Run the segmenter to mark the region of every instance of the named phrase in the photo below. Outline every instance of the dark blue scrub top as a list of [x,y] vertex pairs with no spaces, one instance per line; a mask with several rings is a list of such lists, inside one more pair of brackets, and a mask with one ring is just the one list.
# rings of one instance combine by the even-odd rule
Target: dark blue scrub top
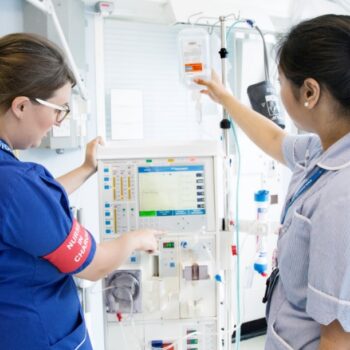
[[58,268],[43,258],[61,246],[72,229],[73,221],[66,192],[45,168],[35,163],[21,162],[6,148],[6,144],[0,141],[0,183],[0,350],[44,350],[48,349],[63,350],[83,350],[92,349],[72,275],[84,269],[92,260],[97,246],[90,233],[91,245],[86,260],[69,274],[60,272]]

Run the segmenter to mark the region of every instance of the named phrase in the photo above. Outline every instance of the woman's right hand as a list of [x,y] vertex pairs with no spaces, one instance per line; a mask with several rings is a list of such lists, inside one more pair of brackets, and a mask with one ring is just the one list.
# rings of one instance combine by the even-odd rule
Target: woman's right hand
[[158,247],[158,242],[157,237],[163,234],[164,232],[152,229],[142,229],[122,234],[118,239],[107,240],[102,242],[96,246],[96,251],[93,259],[89,266],[88,266],[82,271],[76,274],[77,277],[90,280],[95,281],[105,276],[122,265],[129,258],[133,251],[145,251],[149,253],[157,251]]
[[206,80],[199,78],[195,78],[194,81],[198,84],[206,87],[206,89],[201,90],[201,93],[205,94],[211,97],[212,100],[222,105],[224,105],[227,99],[233,98],[232,94],[229,92],[221,82],[219,77],[215,71],[212,71],[212,79],[210,80]]
[[152,229],[140,229],[142,230],[133,231],[127,234],[128,236],[132,237],[133,241],[134,249],[137,250],[143,251],[152,252],[156,251],[158,248],[158,242],[157,237],[163,234],[164,234],[164,232]]

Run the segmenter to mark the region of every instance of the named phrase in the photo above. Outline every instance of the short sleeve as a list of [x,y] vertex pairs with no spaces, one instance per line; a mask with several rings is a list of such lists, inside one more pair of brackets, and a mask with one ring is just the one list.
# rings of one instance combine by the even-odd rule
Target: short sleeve
[[313,159],[317,155],[322,151],[320,140],[318,136],[314,134],[306,134],[302,135],[289,135],[285,136],[282,146],[282,151],[287,165],[290,170],[294,171],[296,164],[299,163],[305,164],[305,161]]
[[15,174],[12,179],[7,198],[4,198],[6,205],[6,215],[2,222],[3,239],[5,243],[36,257],[41,257],[49,261],[63,273],[76,273],[82,270],[92,261],[96,247],[95,241],[90,233],[77,223],[70,212],[68,198],[63,188],[47,173],[39,174],[34,170],[23,174]]
[[320,324],[327,325],[336,320],[338,320],[346,332],[350,332],[350,217],[349,213],[350,203],[350,192],[340,185],[345,178],[336,178],[337,186],[323,196],[318,209],[312,218],[312,228],[310,238],[310,259],[308,275],[307,308],[308,314]]

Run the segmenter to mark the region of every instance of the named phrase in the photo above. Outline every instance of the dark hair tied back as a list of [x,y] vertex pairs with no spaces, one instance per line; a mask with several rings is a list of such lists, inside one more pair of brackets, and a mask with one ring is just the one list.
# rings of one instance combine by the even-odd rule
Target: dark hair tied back
[[339,104],[346,114],[350,114],[350,16],[329,14],[321,16],[302,22],[294,27],[280,42],[278,50],[279,66],[284,74],[295,86],[300,87],[306,78],[314,78],[323,87],[327,89]]
[[18,33],[8,35],[0,38],[0,109],[7,110],[11,105],[14,98],[18,96],[26,96],[32,99],[36,98],[40,98],[45,100],[53,96],[54,92],[69,82],[74,86],[76,82],[74,76],[64,59],[62,52],[56,45],[44,38],[34,34]]

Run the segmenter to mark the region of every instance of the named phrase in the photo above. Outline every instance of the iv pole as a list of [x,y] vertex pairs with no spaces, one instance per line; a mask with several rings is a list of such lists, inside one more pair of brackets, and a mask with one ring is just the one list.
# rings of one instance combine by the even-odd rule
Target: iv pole
[[[226,60],[228,53],[226,48],[227,44],[226,39],[226,19],[224,16],[220,16],[219,20],[220,22],[221,44],[221,49],[219,52],[221,58],[222,78],[221,76],[222,83],[226,88],[227,82],[227,64]],[[229,132],[231,125],[231,123],[229,119],[228,114],[225,108],[223,108],[223,118],[219,126],[223,129],[223,135],[224,149],[225,155],[228,159],[230,153],[229,144]],[[225,196],[224,217],[222,225],[222,229],[225,231],[229,229],[229,204],[228,191],[225,191]],[[228,180],[228,177],[225,178]]]
[[[225,157],[224,162],[223,179],[224,187],[224,214],[222,220],[222,231],[226,233],[232,237],[230,248],[233,256],[236,256],[237,261],[236,266],[236,313],[235,326],[229,321],[228,326],[230,330],[235,328],[235,349],[239,350],[240,346],[240,341],[241,321],[240,316],[241,312],[240,299],[240,258],[238,254],[240,254],[240,247],[238,233],[238,222],[234,223],[230,215],[230,198],[232,194],[229,189],[231,187],[232,169],[232,158],[230,152],[230,143],[229,134],[231,127],[231,121],[227,111],[223,107],[223,117],[220,123],[220,127],[222,130],[222,136],[224,156]],[[226,87],[227,83],[227,62],[226,60],[228,55],[227,44],[226,21],[230,18],[234,18],[235,22],[231,25],[230,30],[236,23],[245,23],[248,21],[241,19],[234,14],[230,14],[225,16],[220,16],[218,21],[212,25],[204,24],[204,26],[208,26],[212,28],[219,23],[220,27],[221,47],[219,52],[221,60],[221,69],[222,73],[221,80],[222,84]],[[199,18],[195,24],[198,24],[199,19],[215,19],[212,17],[206,17],[204,16]],[[233,235],[234,228],[236,228],[236,242],[234,242]],[[190,18],[202,13],[196,13],[189,17],[188,23],[191,23]],[[232,295],[230,287],[229,286],[228,296]],[[230,321],[231,315],[229,313],[227,316]],[[232,340],[228,338],[229,343],[230,345]],[[233,308],[229,307],[230,311]]]
[[[231,167],[232,165],[232,160],[230,152],[229,132],[231,128],[231,122],[227,110],[223,107],[223,117],[220,123],[220,126],[223,130],[223,137],[225,161],[224,174],[224,201],[225,199],[224,207],[224,217],[222,223],[222,231],[233,234],[233,226],[234,224],[230,217],[230,195],[232,195],[228,189],[232,186],[230,182],[232,171]],[[236,322],[235,333],[235,349],[239,350],[240,346],[240,332],[241,328],[240,311],[240,275],[239,271],[240,267],[238,254],[240,254],[239,247],[239,240],[236,236],[236,246],[232,239],[232,254],[234,255],[233,251],[235,246],[235,253],[237,261],[236,266],[236,284],[237,288],[236,293],[236,306],[237,310],[235,324]],[[219,16],[221,40],[221,48],[219,52],[221,58],[221,62],[222,78],[221,76],[222,83],[226,88],[227,84],[227,60],[228,50],[227,52],[226,24],[227,16]],[[228,316],[230,320],[230,315],[228,315]],[[231,339],[229,339],[230,343]]]

